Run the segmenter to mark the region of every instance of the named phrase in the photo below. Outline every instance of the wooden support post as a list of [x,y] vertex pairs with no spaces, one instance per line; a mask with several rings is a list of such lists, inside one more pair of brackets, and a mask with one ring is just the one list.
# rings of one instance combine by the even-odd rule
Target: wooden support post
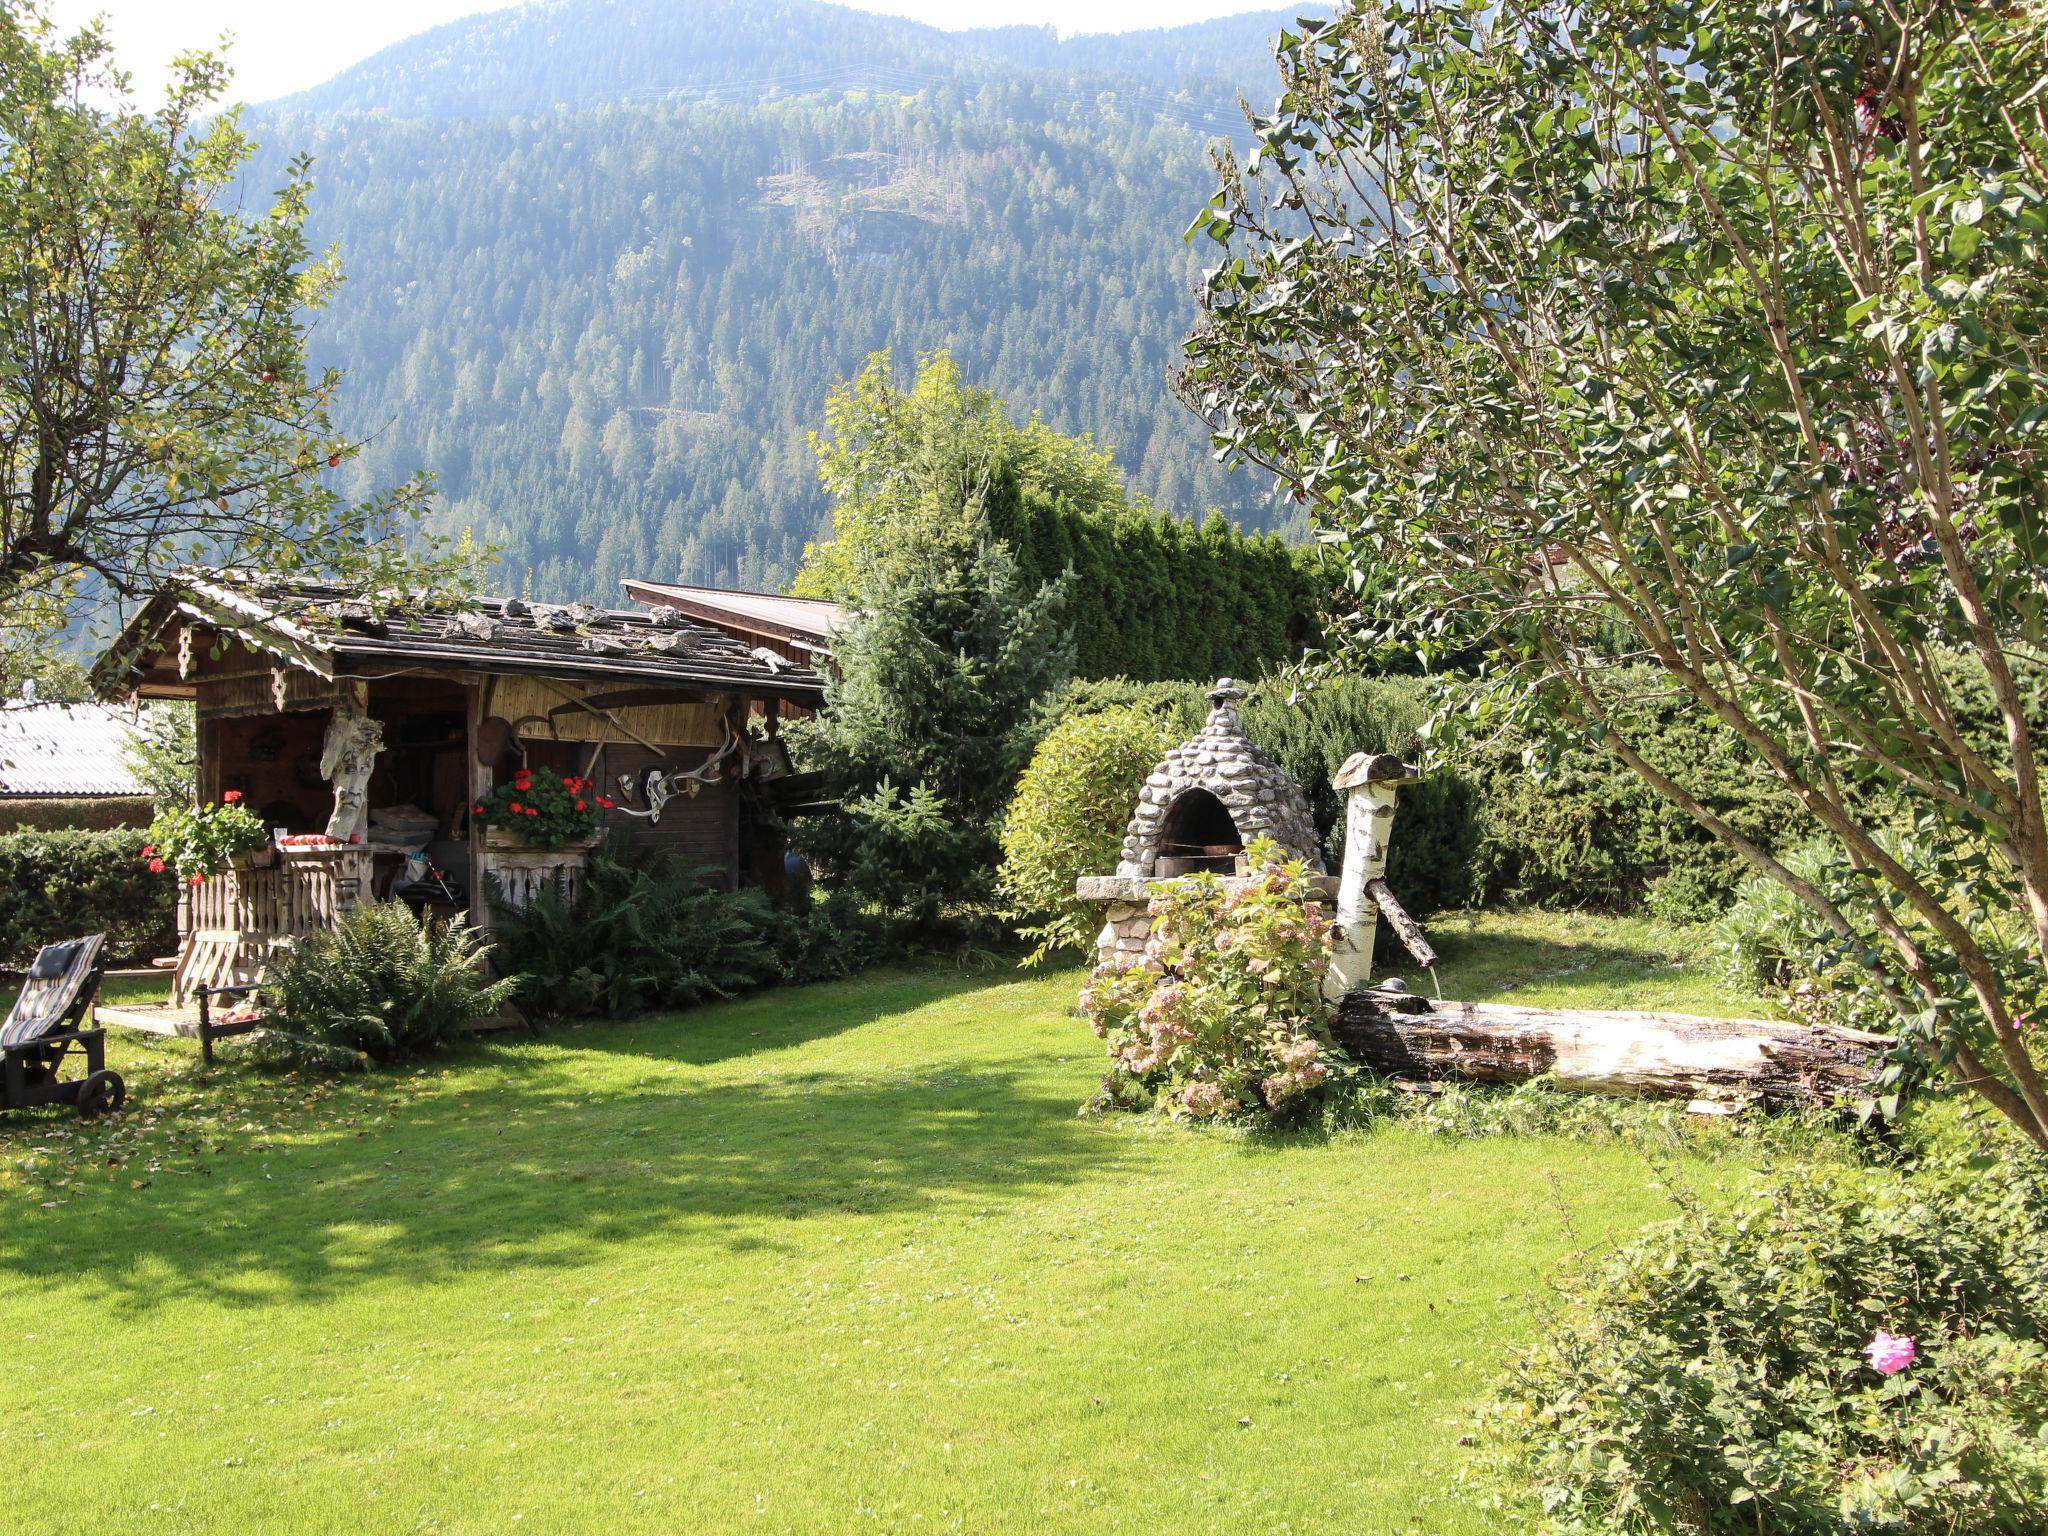
[[1346,836],[1336,915],[1337,934],[1324,987],[1325,997],[1332,1001],[1369,982],[1379,906],[1372,898],[1371,886],[1383,878],[1399,786],[1419,780],[1419,771],[1390,754],[1360,752],[1347,759],[1333,780],[1333,786],[1346,793]]

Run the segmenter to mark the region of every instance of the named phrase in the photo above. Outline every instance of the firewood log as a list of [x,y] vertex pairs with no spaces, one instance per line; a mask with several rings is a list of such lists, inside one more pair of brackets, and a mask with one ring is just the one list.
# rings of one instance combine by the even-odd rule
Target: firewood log
[[1516,1082],[1549,1072],[1566,1089],[1631,1096],[1686,1098],[1708,1105],[1761,1102],[1771,1107],[1830,1102],[1837,1096],[1867,1092],[1876,1059],[1889,1043],[1883,1036],[1841,1027],[1749,1019],[1720,1019],[1671,1013],[1597,1011],[1435,1001],[1368,988],[1345,995],[1335,1011],[1331,1029],[1338,1044],[1361,1065],[1391,1076],[1430,1079],[1452,1077],[1484,1082]]

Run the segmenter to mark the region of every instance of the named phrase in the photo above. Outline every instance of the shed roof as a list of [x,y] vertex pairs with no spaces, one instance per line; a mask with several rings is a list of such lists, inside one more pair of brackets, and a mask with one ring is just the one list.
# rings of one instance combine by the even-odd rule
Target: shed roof
[[126,695],[142,682],[148,657],[166,645],[174,629],[186,622],[223,630],[298,667],[332,678],[387,672],[394,666],[590,679],[784,699],[814,707],[823,699],[823,680],[814,670],[675,614],[600,609],[584,604],[550,604],[495,598],[453,603],[425,595],[390,595],[373,606],[334,586],[309,582],[240,585],[230,577],[189,577],[153,598],[132,618],[92,672],[95,688],[104,696]]
[[672,607],[686,617],[748,632],[763,638],[804,645],[807,649],[825,651],[846,625],[846,614],[838,603],[822,600],[696,585],[653,582],[630,577],[622,583],[629,598],[652,605]]
[[134,727],[127,715],[101,704],[42,704],[10,702],[0,705],[0,799],[132,797],[149,793],[128,765],[125,749],[137,739]]

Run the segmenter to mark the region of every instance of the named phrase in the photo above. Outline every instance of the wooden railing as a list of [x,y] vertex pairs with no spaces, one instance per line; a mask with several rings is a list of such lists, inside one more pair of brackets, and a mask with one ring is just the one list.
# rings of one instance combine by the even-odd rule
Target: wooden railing
[[310,932],[333,926],[343,912],[369,896],[372,858],[360,848],[280,850],[270,868],[235,867],[184,891],[179,908],[180,955],[173,977],[173,1004],[190,1007],[198,988],[258,980],[276,948]]

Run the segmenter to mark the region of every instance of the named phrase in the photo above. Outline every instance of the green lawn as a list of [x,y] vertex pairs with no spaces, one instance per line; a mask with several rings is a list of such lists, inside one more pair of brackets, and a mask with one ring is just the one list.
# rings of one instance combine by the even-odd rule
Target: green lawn
[[[1624,1145],[1540,1138],[1461,1141],[1396,1126],[1333,1140],[1263,1140],[1074,1116],[1098,1073],[1098,1044],[1070,1012],[1077,972],[1023,978],[901,973],[767,995],[683,1016],[476,1044],[425,1070],[307,1085],[226,1066],[207,1078],[186,1042],[118,1041],[134,1107],[119,1122],[85,1125],[53,1113],[0,1121],[0,1322],[14,1346],[0,1417],[10,1531],[1479,1532],[1490,1522],[1455,1493],[1463,1418],[1508,1343],[1540,1325],[1544,1279],[1574,1244],[1603,1245],[1664,1211],[1652,1167]],[[1678,1164],[1701,1189],[1738,1179],[1746,1152]],[[1456,941],[1446,978],[1482,975],[1483,928]],[[1666,984],[1656,943],[1614,940],[1652,987]]]

